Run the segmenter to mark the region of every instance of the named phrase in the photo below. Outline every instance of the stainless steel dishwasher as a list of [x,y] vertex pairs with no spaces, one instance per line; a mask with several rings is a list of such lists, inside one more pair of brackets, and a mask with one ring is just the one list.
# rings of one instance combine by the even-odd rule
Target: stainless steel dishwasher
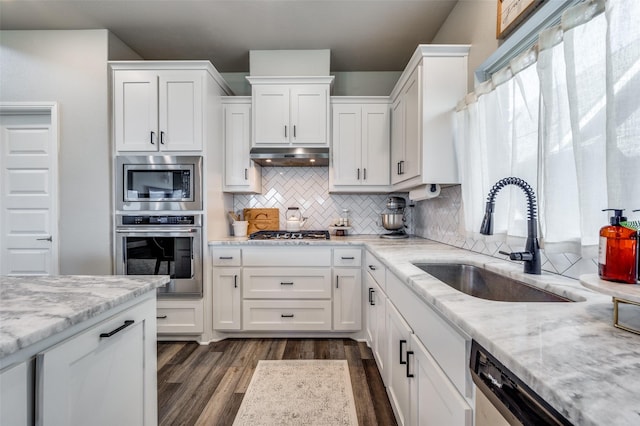
[[470,366],[472,378],[476,386],[476,393],[475,426],[523,425],[527,426],[558,425],[573,425],[568,420],[552,407],[486,350],[474,340],[471,347]]

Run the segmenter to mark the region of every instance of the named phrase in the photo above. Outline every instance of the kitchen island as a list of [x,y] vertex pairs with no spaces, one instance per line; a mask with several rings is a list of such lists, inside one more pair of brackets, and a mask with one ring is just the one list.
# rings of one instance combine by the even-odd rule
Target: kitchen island
[[[156,424],[156,347],[155,330],[156,288],[169,282],[169,276],[25,276],[0,278],[0,424],[33,424],[36,418],[43,424],[105,424],[118,419],[134,420],[132,424]],[[118,408],[113,406],[132,396],[132,402]]]
[[[539,276],[523,274],[521,264],[495,258],[424,239],[414,237],[400,241],[384,240],[374,236],[333,237],[326,241],[253,241],[241,238],[231,238],[209,242],[211,246],[257,247],[285,245],[290,246],[362,246],[376,257],[409,290],[411,295],[427,305],[449,324],[467,338],[476,340],[568,420],[577,425],[625,425],[637,423],[640,419],[640,336],[614,328],[612,324],[613,307],[611,297],[597,293],[585,288],[576,280],[545,272]],[[417,267],[413,263],[438,263],[465,263],[482,267],[558,294],[574,301],[566,303],[547,303],[499,302],[480,299],[458,292]],[[637,322],[640,318],[638,310],[629,309],[626,313],[628,319]]]

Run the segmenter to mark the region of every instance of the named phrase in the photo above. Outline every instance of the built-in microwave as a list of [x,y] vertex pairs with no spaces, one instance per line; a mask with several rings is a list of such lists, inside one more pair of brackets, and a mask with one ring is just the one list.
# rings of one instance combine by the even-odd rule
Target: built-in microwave
[[117,156],[116,161],[116,209],[122,211],[197,211],[202,210],[202,156],[177,156],[153,155],[151,156]]

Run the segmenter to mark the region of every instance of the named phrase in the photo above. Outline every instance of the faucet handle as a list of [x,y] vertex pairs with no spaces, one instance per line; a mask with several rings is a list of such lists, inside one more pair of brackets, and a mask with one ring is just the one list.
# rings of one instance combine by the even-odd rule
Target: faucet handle
[[533,258],[533,254],[529,252],[514,252],[510,253],[503,251],[499,251],[499,253],[504,255],[509,256],[510,260],[523,261],[531,261]]

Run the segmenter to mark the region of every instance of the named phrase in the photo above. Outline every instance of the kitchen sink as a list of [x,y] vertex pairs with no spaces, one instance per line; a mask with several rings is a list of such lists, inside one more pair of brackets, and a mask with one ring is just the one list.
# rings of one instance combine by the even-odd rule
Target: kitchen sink
[[414,265],[455,289],[471,296],[488,300],[511,302],[572,302],[572,300],[532,286],[525,283],[476,266],[466,264],[448,263],[433,264],[427,263],[416,263]]

